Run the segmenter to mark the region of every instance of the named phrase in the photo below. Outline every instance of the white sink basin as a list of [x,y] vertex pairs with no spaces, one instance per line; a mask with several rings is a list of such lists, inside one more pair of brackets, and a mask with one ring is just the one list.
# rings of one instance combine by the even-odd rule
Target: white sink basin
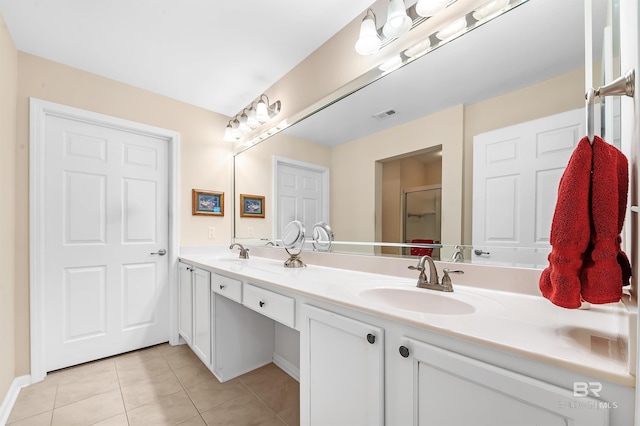
[[457,300],[455,292],[451,293],[438,293],[432,290],[423,289],[387,288],[374,288],[360,292],[359,295],[365,299],[377,304],[404,310],[423,313],[443,315],[461,315],[472,314],[476,310],[474,306],[461,300]]

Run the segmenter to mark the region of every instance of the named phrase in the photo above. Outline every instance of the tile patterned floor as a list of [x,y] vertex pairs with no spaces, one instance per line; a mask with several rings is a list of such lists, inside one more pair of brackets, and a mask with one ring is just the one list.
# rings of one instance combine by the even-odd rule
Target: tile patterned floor
[[50,373],[44,381],[22,389],[7,423],[8,426],[86,426],[90,425],[109,426],[143,425],[156,426],[170,425],[193,426],[236,425],[299,426],[299,383],[274,365],[270,364],[227,382],[220,383],[186,345],[174,346],[164,344]]

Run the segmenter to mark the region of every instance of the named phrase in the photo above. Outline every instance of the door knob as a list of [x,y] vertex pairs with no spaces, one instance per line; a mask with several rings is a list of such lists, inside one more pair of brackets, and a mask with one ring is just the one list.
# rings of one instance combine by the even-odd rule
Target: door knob
[[165,249],[162,249],[158,250],[158,252],[153,252],[149,254],[151,255],[158,255],[163,256],[167,253]]

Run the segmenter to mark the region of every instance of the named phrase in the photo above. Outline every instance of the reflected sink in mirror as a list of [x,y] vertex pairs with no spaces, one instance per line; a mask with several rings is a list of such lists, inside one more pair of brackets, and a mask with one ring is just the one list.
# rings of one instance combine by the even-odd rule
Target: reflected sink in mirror
[[358,294],[363,298],[377,304],[399,309],[416,312],[441,315],[465,315],[474,313],[476,309],[474,306],[466,302],[456,299],[456,294],[446,295],[438,293],[432,290],[396,288],[375,288],[364,290]]

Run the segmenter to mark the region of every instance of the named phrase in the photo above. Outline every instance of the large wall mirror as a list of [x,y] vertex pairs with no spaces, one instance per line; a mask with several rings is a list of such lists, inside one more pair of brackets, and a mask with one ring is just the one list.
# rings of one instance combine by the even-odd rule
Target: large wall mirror
[[[584,133],[583,115],[575,112],[584,107],[585,79],[585,2],[581,0],[530,0],[319,111],[235,157],[235,194],[258,194],[265,197],[265,218],[235,217],[235,240],[258,244],[277,243],[279,232],[294,216],[310,229],[318,221],[328,222],[335,236],[331,250],[401,256],[420,255],[426,250],[444,261],[462,254],[464,261],[506,263],[532,267],[545,267],[548,239],[540,229],[549,228],[553,209],[534,217],[521,214],[536,206],[525,203],[536,197],[536,193],[519,193],[506,203],[497,196],[510,190],[508,186],[485,187],[484,207],[479,207],[478,182],[487,182],[487,175],[478,176],[474,164],[479,136],[527,123],[535,127],[538,120],[560,115],[576,122],[545,131],[547,138],[532,149],[513,148],[523,164],[529,164],[540,150],[570,152]],[[614,24],[615,0],[593,0],[593,45],[596,79],[600,79],[604,50],[612,63],[616,52],[603,48],[604,28]],[[505,235],[491,246],[476,239],[484,225],[514,229],[519,226],[538,230],[532,241],[520,245],[520,235]],[[554,192],[565,161],[539,185]],[[486,148],[485,154],[501,158],[510,152]],[[569,125],[569,142],[557,136]],[[483,208],[491,220],[474,217]],[[493,257],[501,250],[519,255]],[[411,241],[420,243],[417,248],[402,247]]]

